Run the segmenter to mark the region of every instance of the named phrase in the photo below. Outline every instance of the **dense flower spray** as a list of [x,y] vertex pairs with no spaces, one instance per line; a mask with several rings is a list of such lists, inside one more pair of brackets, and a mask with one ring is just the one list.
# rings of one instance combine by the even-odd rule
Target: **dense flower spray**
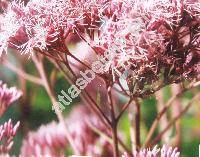
[[18,122],[13,126],[11,119],[7,122],[6,122],[2,125],[0,125],[0,144],[1,142],[0,147],[0,155],[4,155],[8,154],[12,147],[14,143],[13,140],[13,138],[16,134],[18,127],[19,129],[20,122]]
[[[136,150],[133,157],[179,157],[180,153],[180,152],[177,151],[177,148],[173,149],[172,147],[168,147],[164,145],[161,149],[159,147],[158,149],[156,145],[153,149],[154,150],[146,149],[142,150],[138,152]],[[129,157],[126,154],[121,157]]]
[[53,122],[50,124],[41,126],[36,132],[30,132],[27,137],[23,142],[23,144],[21,150],[21,156],[24,157],[30,156],[30,155],[35,157],[46,156],[46,155],[51,156],[59,156],[61,157],[65,155],[65,151],[67,144],[67,142],[65,134],[63,131],[63,126],[60,124],[55,123],[57,122]]
[[0,45],[0,54],[7,52],[7,48],[10,47],[20,50],[21,53],[33,53],[33,51],[42,53],[58,61],[65,62],[62,55],[67,55],[72,56],[66,44],[67,37],[71,34],[75,34],[89,45],[94,52],[91,53],[104,56],[105,53],[109,53],[113,57],[105,64],[103,77],[112,77],[114,82],[119,83],[121,74],[126,73],[126,82],[129,92],[127,93],[138,97],[142,97],[153,93],[164,85],[182,81],[184,79],[191,79],[197,76],[200,71],[200,60],[199,45],[200,27],[199,18],[200,12],[199,1],[175,0],[170,1],[166,0],[149,0],[143,1],[137,0],[131,1],[127,0],[123,1],[102,1],[98,0],[92,1],[87,0],[79,1],[35,0],[30,0],[26,6],[22,3],[13,2],[8,5],[6,13],[2,14],[0,25],[1,34]]
[[[10,151],[14,143],[13,140],[14,136],[15,136],[20,124],[20,122],[17,122],[17,124],[13,125],[11,119],[9,119],[9,121],[4,123],[3,125],[0,125],[0,155],[7,156]],[[7,85],[2,83],[2,81],[0,81],[0,117],[5,113],[7,109],[10,105],[12,103],[20,97],[22,93],[20,92],[22,91],[17,90],[16,87],[7,88]]]
[[0,115],[1,117],[6,110],[11,104],[12,103],[20,97],[22,93],[20,92],[22,91],[17,90],[16,87],[7,88],[7,86],[5,83],[4,85],[2,81],[0,81]]
[[[152,94],[168,84],[177,83],[187,80],[197,82],[200,78],[200,0],[89,0],[31,0],[26,4],[21,1],[4,2],[0,4],[1,12],[0,19],[0,55],[7,53],[9,47],[21,53],[30,55],[41,77],[37,82],[43,85],[54,104],[56,97],[45,72],[44,63],[44,58],[48,58],[50,62],[54,64],[57,69],[64,73],[65,79],[72,84],[77,77],[77,72],[71,69],[71,65],[77,66],[77,69],[92,69],[91,63],[84,59],[79,53],[85,49],[86,53],[90,59],[96,58],[103,63],[102,71],[95,75],[102,79],[105,94],[107,101],[103,102],[98,97],[96,102],[92,94],[90,96],[86,87],[83,91],[81,97],[91,108],[96,115],[95,116],[84,108],[76,109],[65,122],[62,114],[56,111],[60,124],[55,123],[42,127],[36,132],[30,133],[24,141],[21,153],[24,156],[33,155],[38,156],[43,155],[64,156],[64,149],[71,144],[73,151],[83,155],[102,156],[110,156],[119,157],[121,153],[118,146],[119,142],[118,125],[121,117],[129,106],[134,100],[135,122],[135,144],[138,151],[134,153],[127,151],[128,156],[158,156],[159,150],[155,147],[152,151],[148,149],[139,151],[141,146],[140,135],[140,103],[137,98],[144,98]],[[151,138],[157,126],[157,122],[170,106],[171,100],[158,116],[150,129],[147,139],[144,144],[146,146],[158,141],[162,134],[160,134],[150,143]],[[120,108],[115,104],[113,90],[122,93],[130,100]],[[161,150],[161,156],[177,157],[179,154],[176,149],[163,147]],[[113,140],[113,150],[110,149],[111,144],[94,131],[97,128],[100,133],[104,133]],[[69,133],[74,142],[71,142],[61,131],[69,125]],[[79,52],[73,53],[70,49],[70,44],[80,44]],[[100,103],[107,105],[108,112],[104,112]],[[55,127],[59,134],[51,132]],[[192,84],[188,89],[197,85]]]

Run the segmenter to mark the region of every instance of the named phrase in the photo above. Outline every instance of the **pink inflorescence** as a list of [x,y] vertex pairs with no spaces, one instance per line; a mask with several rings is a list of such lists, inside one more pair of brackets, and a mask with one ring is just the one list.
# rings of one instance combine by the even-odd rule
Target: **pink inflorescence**
[[21,91],[17,90],[16,87],[7,88],[7,85],[2,83],[2,81],[0,81],[0,117],[3,114],[10,105],[12,103],[16,100],[22,95]]
[[23,157],[32,156],[37,157],[46,156],[46,155],[54,157],[55,156],[60,156],[60,157],[64,156],[66,147],[67,145],[67,141],[63,127],[63,125],[59,124],[58,124],[55,122],[49,123],[51,124],[41,126],[36,132],[30,132],[27,137],[23,142],[23,144],[21,150],[21,156]]
[[0,155],[6,154],[10,152],[8,151],[10,151],[12,147],[14,142],[13,141],[14,136],[15,136],[20,124],[20,122],[18,122],[13,126],[11,119],[9,119],[9,121],[4,123],[3,125],[0,125]]
[[97,27],[97,21],[93,24],[90,17],[86,18],[86,16],[90,16],[91,12],[97,12],[99,5],[103,5],[103,1],[90,1],[84,0],[84,1],[50,0],[51,1],[45,0],[40,1],[36,0],[30,0],[26,6],[22,3],[11,2],[7,8],[7,12],[3,15],[2,20],[0,24],[1,35],[2,37],[0,41],[0,54],[5,51],[6,53],[8,47],[13,47],[19,49],[23,53],[32,53],[33,50],[38,48],[38,49],[47,51],[53,47],[59,42],[62,44],[63,41],[75,27],[79,27],[81,29],[85,28],[86,23],[90,23],[91,27]]
[[105,57],[105,53],[112,55],[111,59],[104,63],[103,72],[104,77],[112,78],[114,82],[119,83],[120,76],[125,73],[129,94],[141,97],[153,93],[165,85],[173,83],[177,83],[183,80],[196,78],[200,72],[200,4],[199,0],[127,0],[120,1],[114,0],[41,0],[30,0],[27,4],[12,2],[7,6],[6,12],[2,15],[0,25],[0,53],[7,52],[7,48],[14,48],[18,50],[22,53],[28,53],[39,52],[58,61],[65,55],[71,55],[69,51],[67,43],[69,44],[68,37],[73,34],[77,36],[91,47],[94,55],[101,55]]
[[[158,149],[156,145],[153,149],[154,150],[146,149],[140,150],[138,153],[136,150],[133,156],[134,157],[179,157],[180,153],[177,148],[168,147],[164,145],[161,149],[159,147]],[[121,157],[129,157],[126,153]]]

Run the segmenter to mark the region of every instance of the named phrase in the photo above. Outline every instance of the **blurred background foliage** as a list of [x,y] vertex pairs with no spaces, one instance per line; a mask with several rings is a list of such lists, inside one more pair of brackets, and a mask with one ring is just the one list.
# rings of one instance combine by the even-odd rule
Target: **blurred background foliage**
[[[18,101],[13,104],[7,111],[0,120],[1,124],[10,118],[16,123],[19,119],[21,122],[21,126],[14,140],[14,145],[12,151],[12,155],[17,155],[20,153],[20,149],[23,139],[27,134],[31,130],[35,130],[44,124],[51,122],[52,120],[56,120],[56,116],[51,107],[51,102],[45,90],[41,87],[35,84],[29,82],[17,77],[16,74],[4,66],[0,65],[0,79],[2,80],[10,86],[16,86],[19,88],[23,87],[24,96]],[[200,141],[200,103],[198,100],[197,104],[193,105],[187,113],[182,117],[181,122],[182,131],[181,140],[181,157],[197,157]],[[141,136],[142,142],[146,138],[146,134],[155,118],[157,113],[157,109],[156,105],[157,101],[155,96],[151,96],[151,97],[142,101],[142,117],[141,132]],[[45,67],[49,77],[52,77],[53,73],[57,72],[57,78],[55,84],[55,92],[58,93],[62,90],[68,89],[70,85],[63,79],[63,75],[59,73],[53,68],[52,64],[47,61],[45,63]],[[26,56],[18,60],[13,56],[9,55],[9,60],[17,66],[21,66],[29,73],[33,74],[37,74],[37,70],[36,72],[33,64],[32,64],[30,59]],[[120,130],[125,134],[126,143],[130,146],[130,124],[128,120],[128,113],[126,113],[121,120],[119,126]],[[192,91],[186,92],[182,98],[181,96],[181,104],[183,105],[187,103],[200,88]],[[166,86],[163,90],[162,88],[165,103],[172,95],[170,86]],[[81,99],[77,98],[65,109],[63,114],[67,116],[71,110]],[[123,96],[121,99],[123,100]]]

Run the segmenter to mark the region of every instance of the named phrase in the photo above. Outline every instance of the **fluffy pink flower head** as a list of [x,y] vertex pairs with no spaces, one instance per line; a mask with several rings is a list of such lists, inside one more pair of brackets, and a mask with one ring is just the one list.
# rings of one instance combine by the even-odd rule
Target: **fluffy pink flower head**
[[0,155],[6,154],[9,153],[9,152],[11,149],[13,145],[13,139],[16,134],[18,127],[19,129],[20,122],[18,122],[13,126],[11,119],[7,122],[6,122],[2,125],[0,125],[0,144],[1,142],[0,147]]
[[41,126],[38,130],[34,132],[30,132],[27,137],[23,142],[23,144],[21,150],[21,155],[22,157],[33,156],[35,157],[48,156],[54,157],[59,156],[61,157],[64,156],[67,144],[67,141],[63,127],[61,124],[57,124],[56,122],[49,123],[51,124]]
[[11,2],[7,8],[7,12],[3,15],[2,20],[0,23],[0,28],[1,32],[0,34],[2,37],[0,41],[0,54],[5,51],[6,53],[8,47],[13,47],[19,49],[23,53],[32,53],[32,51],[37,49],[50,52],[54,49],[54,51],[59,47],[61,47],[67,37],[74,29],[75,26],[83,30],[87,25],[93,25],[90,27],[95,27],[95,23],[93,23],[90,16],[92,16],[93,12],[98,11],[98,7],[104,3],[103,1],[88,1],[86,0],[82,1],[50,0],[44,0],[40,1],[36,0],[30,0],[26,6],[22,3]]
[[92,55],[102,55],[103,59],[108,53],[111,57],[105,61],[102,74],[104,78],[111,80],[119,85],[122,74],[126,73],[126,82],[128,94],[138,97],[148,96],[167,84],[176,83],[186,79],[189,80],[199,77],[200,69],[200,11],[199,0],[125,0],[121,1],[111,0],[68,0],[31,0],[26,4],[13,2],[8,5],[6,13],[1,17],[0,28],[0,54],[7,51],[8,46],[17,49],[22,53],[30,53],[37,52],[61,62],[66,63],[66,55],[72,56],[68,48],[69,43],[68,38],[73,33],[89,45],[92,49]]
[[10,105],[12,103],[16,100],[22,95],[21,91],[17,90],[16,87],[7,88],[7,85],[2,83],[2,81],[0,81],[0,117],[3,114]]
[[112,12],[112,18],[108,18],[105,22],[104,25],[99,33],[100,34],[97,41],[92,43],[96,46],[96,51],[103,55],[110,56],[104,69],[108,75],[112,73],[114,81],[119,83],[122,75],[126,71],[126,79],[129,92],[133,95],[141,97],[153,93],[166,84],[169,84],[187,79],[192,79],[199,76],[200,70],[200,33],[200,27],[199,16],[200,10],[199,5],[199,1],[191,1],[193,2],[178,0],[171,1],[167,0],[138,0],[136,1],[124,1],[120,3],[118,2],[113,3]]
[[[173,149],[172,147],[168,147],[164,145],[161,149],[159,147],[158,149],[156,145],[153,149],[154,150],[146,149],[140,150],[138,153],[136,150],[133,156],[134,157],[179,157],[180,153],[180,152],[177,151],[177,148]],[[125,153],[122,157],[127,157],[129,156]]]

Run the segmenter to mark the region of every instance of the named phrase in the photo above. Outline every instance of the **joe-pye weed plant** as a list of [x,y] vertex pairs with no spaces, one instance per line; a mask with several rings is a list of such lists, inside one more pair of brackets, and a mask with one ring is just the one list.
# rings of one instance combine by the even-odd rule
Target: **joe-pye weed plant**
[[[166,157],[179,157],[177,148],[173,149],[164,145],[160,150],[155,146],[161,142],[174,146],[180,147],[180,118],[200,96],[198,91],[200,67],[200,0],[195,0],[32,0],[24,2],[18,1],[9,2],[5,1],[0,2],[1,11],[0,18],[0,52],[2,65],[8,68],[17,74],[22,82],[30,81],[36,85],[44,87],[50,99],[59,121],[41,127],[35,132],[30,132],[24,140],[21,150],[22,157],[32,156],[37,157],[46,155],[53,156],[65,156],[67,149],[71,148],[74,155],[84,155],[108,157],[112,156],[143,157],[157,156]],[[95,78],[89,83],[85,80],[79,80],[79,85],[86,87],[80,90],[76,87],[67,90],[71,97],[80,96],[82,103],[73,110],[67,118],[64,117],[57,101],[63,102],[68,100],[64,89],[59,93],[55,93],[56,81],[60,75],[67,82],[74,85],[80,76],[80,71],[92,69],[92,63],[96,61],[102,62],[101,66],[96,65],[96,69],[102,69],[95,73]],[[142,101],[155,94],[158,104],[158,111],[155,119],[141,141],[141,127],[142,122],[141,113]],[[118,129],[120,121],[125,114],[128,115],[130,126],[130,145],[125,144],[124,133]],[[196,89],[194,96],[185,106],[181,105],[180,98],[186,91]],[[167,85],[172,85],[173,95],[167,102],[163,101],[162,89]],[[13,55],[21,61],[23,66],[15,66],[8,58],[9,50],[12,50]],[[35,73],[24,70],[27,62],[31,62],[35,69]],[[4,96],[4,86],[0,91],[0,104],[6,104]],[[171,129],[175,129],[174,142],[170,142],[171,135],[169,135]],[[11,146],[7,149],[0,149],[0,154],[8,154]],[[53,68],[52,72],[47,71],[47,61]],[[19,125],[17,123],[11,136],[14,136]],[[1,105],[1,113],[5,112],[5,105]],[[168,115],[168,109],[172,109],[170,119]],[[26,61],[22,61],[21,56],[25,56]],[[87,77],[92,78],[91,73],[87,73]],[[105,54],[109,55],[114,57],[106,58]],[[159,125],[159,132],[156,131]],[[119,100],[123,97],[123,101]]]

